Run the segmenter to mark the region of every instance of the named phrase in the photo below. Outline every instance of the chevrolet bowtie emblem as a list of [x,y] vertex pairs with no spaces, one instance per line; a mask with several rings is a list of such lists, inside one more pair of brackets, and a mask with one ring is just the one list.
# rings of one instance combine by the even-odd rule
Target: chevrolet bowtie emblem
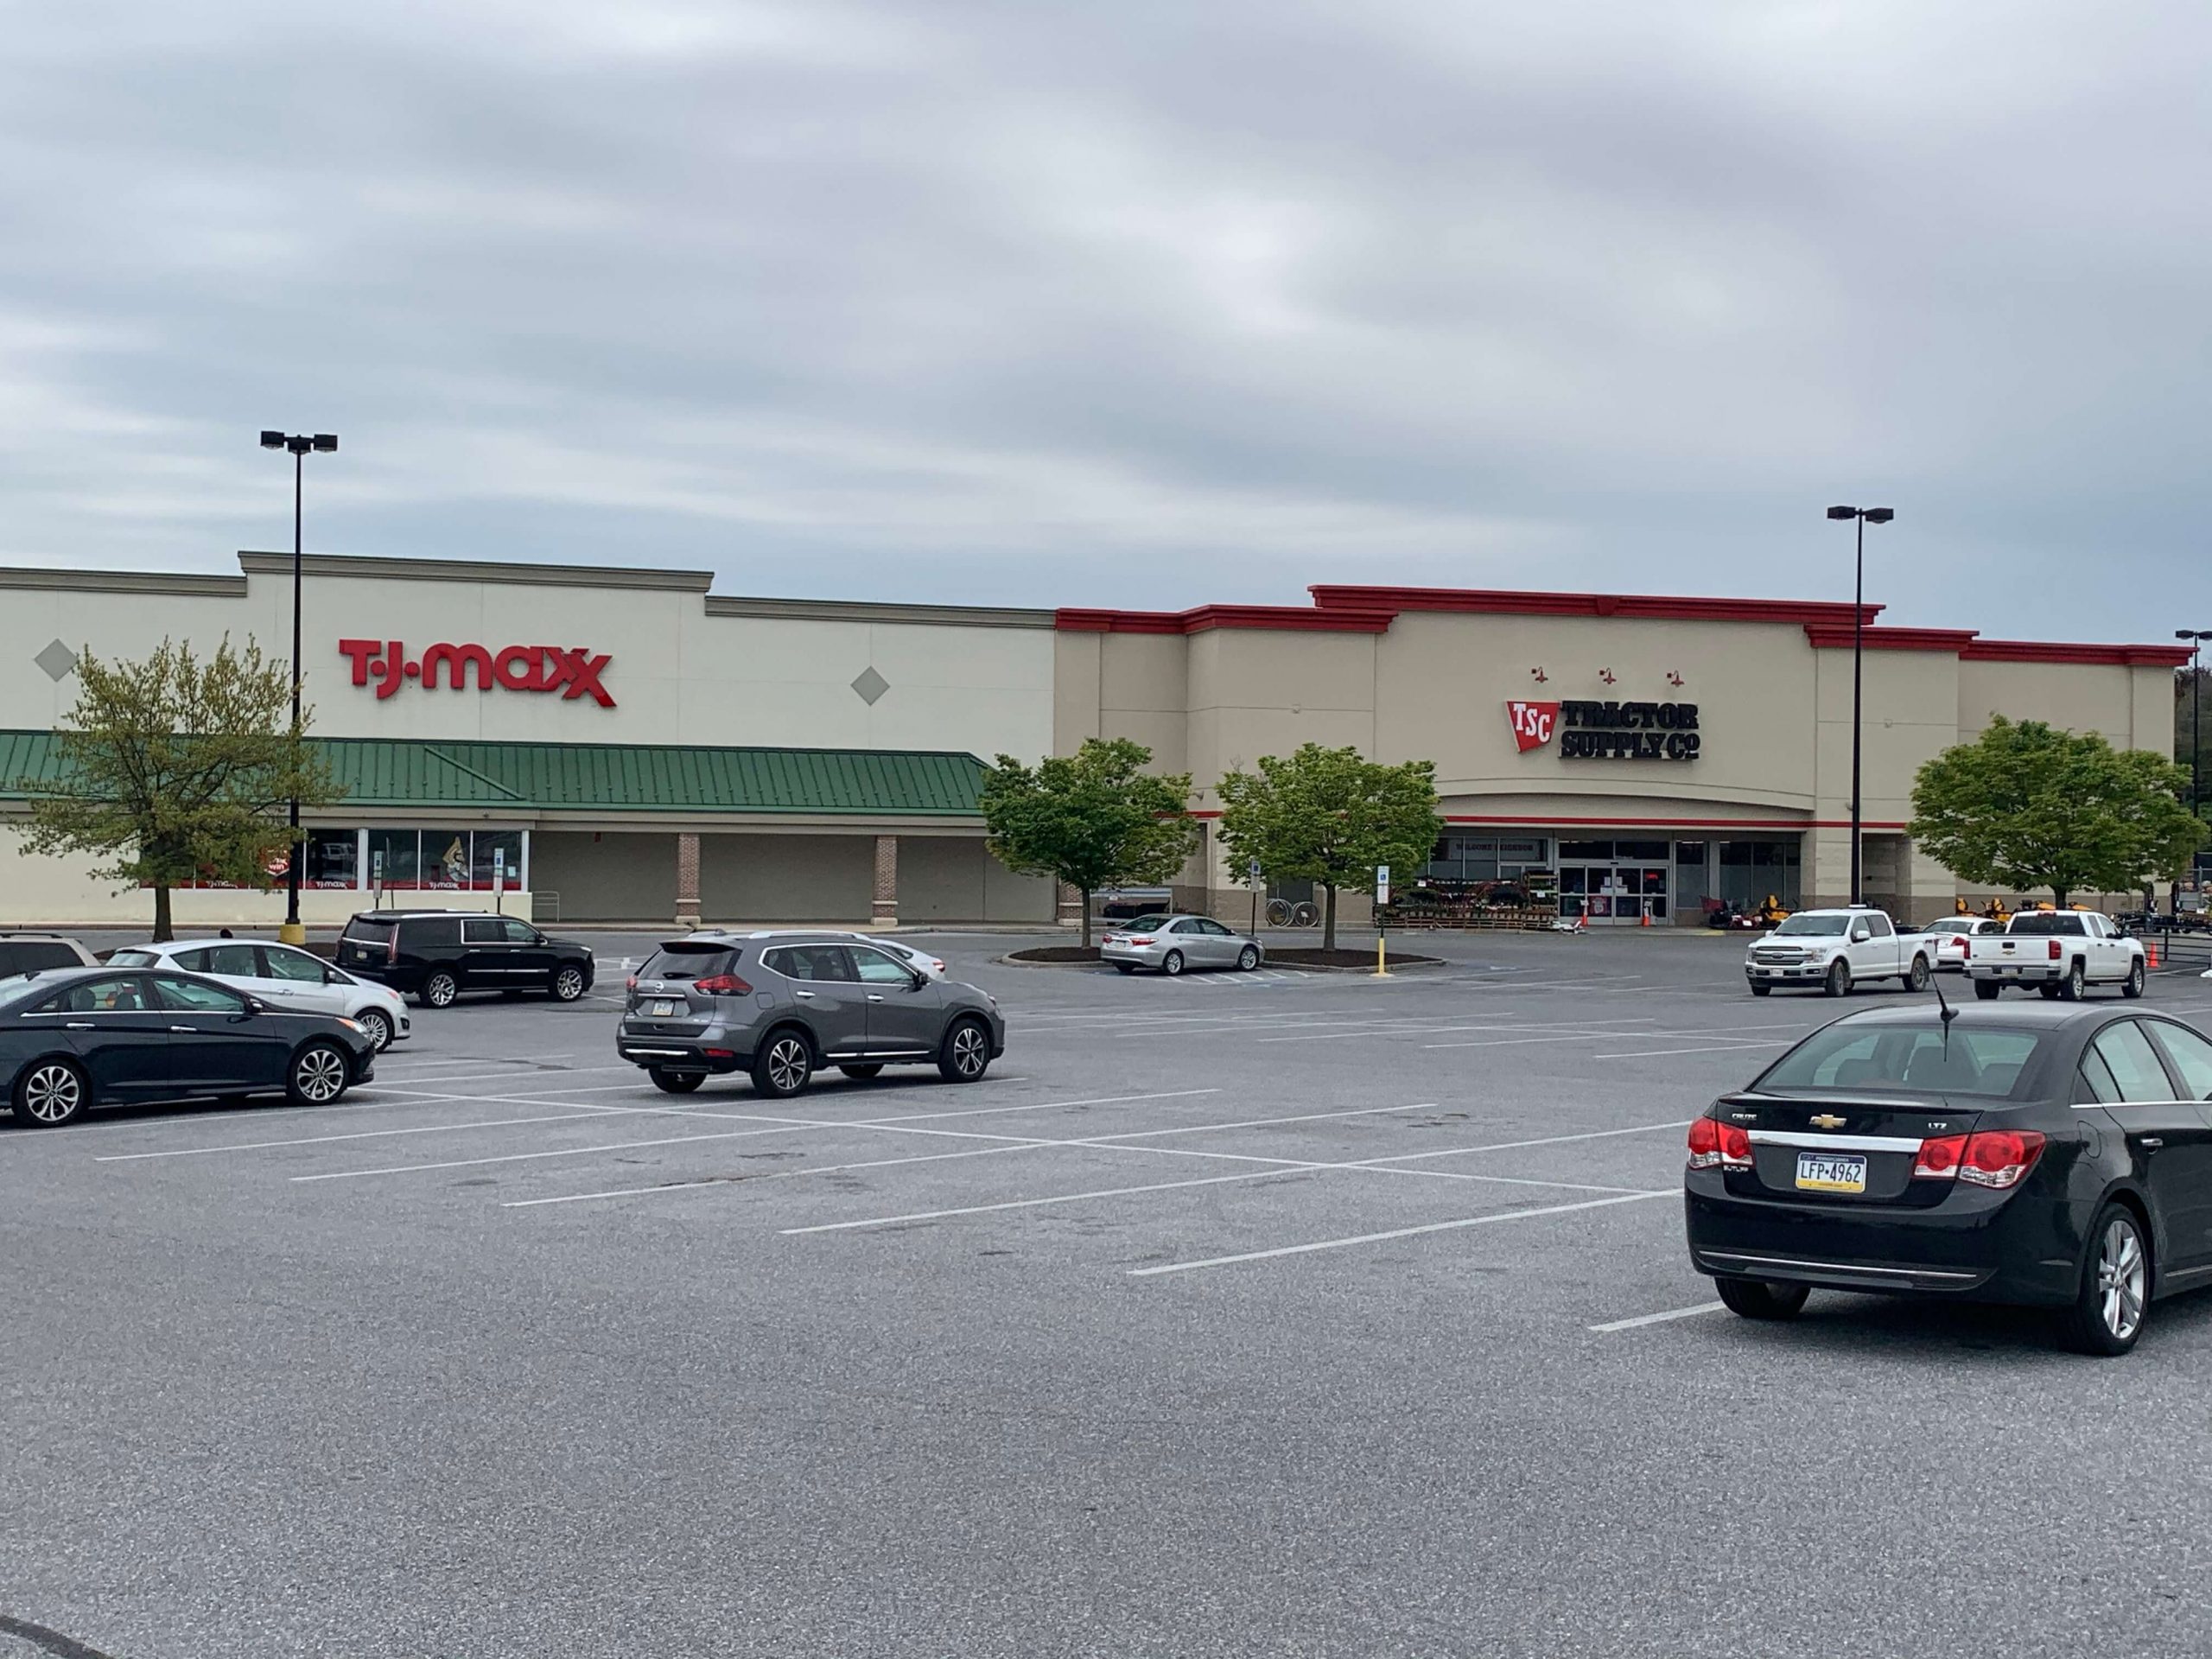
[[1842,1128],[1847,1121],[1844,1116],[1828,1114],[1820,1114],[1813,1116],[1809,1121],[1815,1127],[1824,1129],[1834,1129]]

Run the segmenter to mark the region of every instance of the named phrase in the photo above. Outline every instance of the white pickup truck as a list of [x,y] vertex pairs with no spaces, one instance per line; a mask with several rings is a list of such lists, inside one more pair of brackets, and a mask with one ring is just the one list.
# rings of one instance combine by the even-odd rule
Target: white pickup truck
[[2144,944],[2123,932],[2107,917],[2095,912],[2071,909],[2063,911],[2022,911],[2012,917],[2003,933],[1980,935],[1969,940],[1966,970],[1980,999],[1994,1000],[2006,985],[2033,986],[2045,997],[2079,1001],[2091,984],[2116,985],[2127,998],[2142,996],[2148,970]]
[[1925,990],[1933,977],[1936,942],[1927,935],[1899,935],[1887,913],[1864,906],[1800,912],[1788,917],[1749,947],[1745,963],[1746,979],[1753,996],[1767,996],[1776,986],[1821,990],[1831,997],[1846,995],[1855,983],[1870,980],[1900,979],[1914,990]]

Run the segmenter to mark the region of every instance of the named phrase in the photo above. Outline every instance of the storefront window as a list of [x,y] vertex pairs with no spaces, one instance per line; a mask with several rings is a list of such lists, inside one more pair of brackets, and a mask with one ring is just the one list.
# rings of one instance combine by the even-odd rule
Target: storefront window
[[1609,840],[1600,841],[1561,841],[1559,855],[1562,861],[1575,860],[1606,861],[1614,856],[1614,843]]
[[1771,894],[1783,908],[1797,908],[1802,902],[1800,845],[1795,839],[1722,842],[1719,845],[1719,894],[1738,911],[1753,910]]
[[307,887],[325,889],[352,889],[358,886],[358,836],[355,831],[349,830],[338,831],[317,830],[308,832],[305,846],[302,880]]
[[427,890],[457,890],[468,887],[471,880],[470,830],[426,830],[422,832],[423,864],[420,885]]
[[474,832],[471,863],[473,884],[480,890],[493,887],[495,873],[507,891],[518,890],[521,885],[522,832],[518,830],[480,830]]
[[1623,862],[1666,863],[1669,860],[1670,852],[1669,843],[1664,840],[1642,841],[1622,840],[1614,842],[1613,858]]
[[387,888],[414,888],[420,883],[419,834],[412,830],[372,830],[368,836],[370,870],[369,876],[372,886]]

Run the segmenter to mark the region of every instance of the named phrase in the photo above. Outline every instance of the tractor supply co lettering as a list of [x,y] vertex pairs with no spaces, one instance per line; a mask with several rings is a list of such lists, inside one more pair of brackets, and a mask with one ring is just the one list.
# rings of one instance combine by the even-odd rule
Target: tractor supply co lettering
[[1518,747],[1522,753],[1549,744],[1556,734],[1560,756],[1565,759],[1607,759],[1693,761],[1698,758],[1701,742],[1696,703],[1567,700],[1555,702],[1508,702],[1509,720]]
[[359,688],[375,683],[378,700],[390,699],[407,680],[418,680],[427,689],[436,689],[442,675],[449,690],[466,690],[473,671],[476,690],[559,694],[567,701],[588,696],[603,708],[613,708],[616,702],[601,681],[612,656],[549,645],[511,645],[495,652],[479,644],[436,643],[417,658],[409,657],[402,642],[341,639],[338,649],[352,663],[352,683]]

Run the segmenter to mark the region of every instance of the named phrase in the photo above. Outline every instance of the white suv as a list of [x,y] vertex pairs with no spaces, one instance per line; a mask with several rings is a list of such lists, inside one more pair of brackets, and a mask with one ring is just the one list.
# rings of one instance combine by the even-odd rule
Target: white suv
[[355,1020],[379,1052],[412,1033],[404,998],[385,986],[359,979],[302,949],[278,944],[250,940],[200,938],[149,944],[114,952],[111,965],[137,967],[172,966],[228,983],[281,1009],[331,1014]]
[[1924,936],[1898,934],[1887,913],[1865,906],[1796,912],[1750,946],[1745,961],[1746,979],[1752,995],[1764,997],[1777,986],[1821,990],[1829,996],[1843,996],[1859,982],[1895,978],[1916,991],[1925,989],[1933,980],[1935,941]]

